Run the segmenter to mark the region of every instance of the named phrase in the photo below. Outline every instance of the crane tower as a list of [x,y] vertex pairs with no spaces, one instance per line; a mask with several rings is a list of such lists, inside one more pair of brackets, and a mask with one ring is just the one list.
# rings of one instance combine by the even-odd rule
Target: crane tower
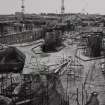
[[64,4],[64,0],[61,0],[61,14],[64,14],[65,10]]
[[25,10],[24,1],[25,0],[22,0],[21,11],[24,15]]

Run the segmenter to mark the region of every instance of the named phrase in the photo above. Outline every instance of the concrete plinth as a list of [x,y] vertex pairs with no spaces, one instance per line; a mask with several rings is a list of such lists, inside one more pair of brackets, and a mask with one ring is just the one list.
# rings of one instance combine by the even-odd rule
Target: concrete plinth
[[103,56],[97,57],[88,57],[83,54],[83,50],[84,49],[81,48],[77,49],[75,57],[76,57],[81,60],[85,61],[89,61],[99,59],[101,59],[105,58],[105,56],[101,55]]

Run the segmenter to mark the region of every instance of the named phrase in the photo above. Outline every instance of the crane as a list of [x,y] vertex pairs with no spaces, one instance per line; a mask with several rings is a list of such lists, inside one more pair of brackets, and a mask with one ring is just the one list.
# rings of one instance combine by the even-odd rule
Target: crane
[[61,0],[61,14],[64,14],[65,10],[64,4],[64,0]]

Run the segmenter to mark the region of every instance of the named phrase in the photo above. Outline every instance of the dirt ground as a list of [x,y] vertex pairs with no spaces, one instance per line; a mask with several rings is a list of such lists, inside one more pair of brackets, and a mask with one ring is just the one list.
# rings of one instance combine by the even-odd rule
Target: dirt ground
[[[99,93],[98,98],[100,102],[100,105],[104,105],[105,101],[105,80],[104,76],[101,71],[101,68],[100,63],[105,61],[103,60],[105,59],[100,59],[88,61],[83,61],[79,59],[78,60],[75,56],[76,51],[78,46],[77,46],[76,42],[72,43],[71,39],[67,39],[64,43],[65,43],[65,47],[64,48],[57,52],[51,53],[44,53],[40,50],[40,46],[36,48],[35,49],[34,47],[37,45],[33,44],[24,47],[18,46],[19,49],[26,54],[26,59],[25,66],[23,72],[25,74],[35,72],[39,72],[39,70],[43,69],[43,66],[48,66],[55,65],[54,68],[58,64],[63,60],[71,56],[74,64],[75,65],[81,64],[82,65],[82,69],[81,66],[76,66],[70,65],[72,66],[66,66],[66,67],[62,69],[65,70],[65,71],[61,77],[62,84],[67,95],[69,95],[70,103],[72,105],[76,105],[77,103],[76,99],[77,97],[77,87],[79,91],[79,99],[80,105],[82,102],[82,86],[84,86],[84,90],[86,90],[88,96],[91,92],[96,91]],[[84,91],[84,102],[82,103],[86,104],[85,103],[88,98],[87,99]],[[34,48],[33,51],[32,52],[32,47],[33,49]]]

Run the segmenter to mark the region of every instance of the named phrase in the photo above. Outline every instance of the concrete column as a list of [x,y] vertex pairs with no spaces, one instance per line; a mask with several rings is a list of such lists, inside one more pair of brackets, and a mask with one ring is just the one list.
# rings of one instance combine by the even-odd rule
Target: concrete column
[[4,25],[2,24],[0,24],[0,31],[2,38],[4,35]]

